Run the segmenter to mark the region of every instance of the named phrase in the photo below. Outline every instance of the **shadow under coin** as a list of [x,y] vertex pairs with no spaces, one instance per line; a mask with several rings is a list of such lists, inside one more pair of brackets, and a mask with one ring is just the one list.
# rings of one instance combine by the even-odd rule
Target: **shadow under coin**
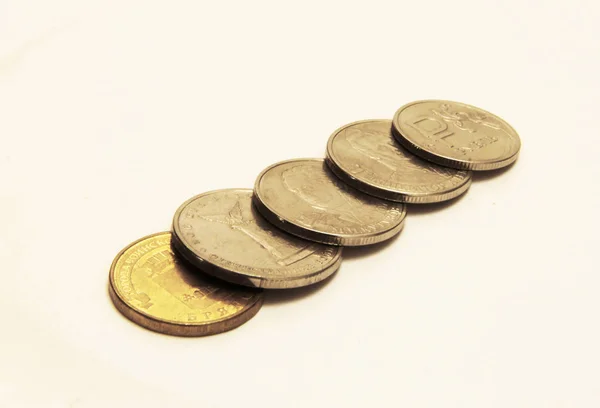
[[516,161],[505,167],[499,169],[483,171],[473,171],[473,175],[472,179],[474,183],[484,182],[499,176],[507,172],[515,166],[518,161],[517,159]]
[[372,256],[377,254],[393,244],[403,232],[404,228],[400,232],[389,239],[379,243],[371,245],[351,247],[344,247],[342,255],[342,262],[358,258],[363,258]]
[[324,280],[311,285],[297,288],[287,289],[264,289],[264,304],[265,306],[301,300],[311,296],[320,291],[332,281],[340,269]]
[[454,205],[463,199],[469,192],[468,190],[459,196],[454,198],[450,200],[437,203],[413,204],[407,204],[407,218],[415,216],[425,215],[434,212],[445,209]]

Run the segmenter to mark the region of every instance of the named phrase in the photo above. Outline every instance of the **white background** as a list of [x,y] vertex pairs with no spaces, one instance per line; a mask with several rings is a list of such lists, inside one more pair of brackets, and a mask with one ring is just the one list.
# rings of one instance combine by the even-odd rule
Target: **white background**
[[[200,406],[205,407],[350,407],[584,408],[600,406],[600,270],[597,257],[600,193],[599,137],[600,5],[596,0],[560,1],[336,1],[97,1],[0,1],[0,254],[2,261],[0,292],[0,407]],[[251,187],[258,172],[273,162],[296,157],[323,157],[327,138],[340,125],[366,118],[389,118],[406,101],[441,97],[473,104],[502,116],[519,132],[523,145],[519,161],[506,172],[477,176],[468,194],[451,204],[410,208],[404,231],[387,245],[347,251],[341,271],[326,283],[309,290],[270,294],[264,307],[252,321],[232,332],[207,338],[176,338],[150,332],[129,322],[114,309],[107,294],[108,267],[118,251],[134,239],[169,228],[172,215],[181,202],[203,191],[231,187]]]

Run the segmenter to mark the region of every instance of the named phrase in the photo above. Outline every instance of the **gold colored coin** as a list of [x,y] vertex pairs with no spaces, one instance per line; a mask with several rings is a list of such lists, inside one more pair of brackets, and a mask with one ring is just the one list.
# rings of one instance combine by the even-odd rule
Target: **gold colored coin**
[[427,100],[409,103],[398,110],[393,118],[394,136],[403,146],[413,153],[425,159],[441,165],[458,169],[475,170],[490,170],[508,166],[517,159],[521,144],[518,134],[507,122],[492,114],[476,107],[457,102],[438,100]]
[[386,201],[365,194],[348,186],[332,174],[322,159],[295,159],[274,164],[263,171],[257,178],[254,191],[254,202],[261,213],[271,222],[285,231],[303,238],[332,245],[356,246],[373,244],[390,238],[401,231],[407,210],[403,204]]
[[200,336],[216,334],[238,327],[254,316],[263,304],[263,291],[235,286],[194,271],[176,258],[171,250],[171,233],[164,232],[145,237],[131,244],[120,252],[114,260],[109,273],[109,292],[112,300],[118,310],[130,320],[151,330],[167,334],[181,336]]
[[194,197],[180,206],[173,219],[174,249],[190,262],[207,273],[224,280],[247,286],[269,288],[291,288],[313,284],[326,278],[337,270],[341,262],[341,249],[303,240],[279,230],[263,218],[252,205],[252,189],[230,189],[208,192]]
[[328,141],[327,150],[327,163],[332,171],[346,183],[368,194],[389,200],[410,203],[432,203],[452,199],[465,192],[471,184],[471,172],[442,167],[421,159],[399,146],[391,133],[392,120],[366,120],[346,125],[334,132]]

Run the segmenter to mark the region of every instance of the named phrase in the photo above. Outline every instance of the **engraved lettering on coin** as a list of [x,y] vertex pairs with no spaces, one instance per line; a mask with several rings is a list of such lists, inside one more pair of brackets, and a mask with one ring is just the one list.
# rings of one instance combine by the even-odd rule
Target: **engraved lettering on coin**
[[[262,294],[258,291],[235,286],[191,270],[171,252],[171,234],[167,232],[147,237],[130,245],[119,254],[111,267],[110,282],[113,300],[120,311],[133,321],[151,329],[171,334],[182,335],[198,335],[211,334],[230,329],[242,323],[254,315],[262,302]],[[224,323],[227,319],[239,319],[239,321]],[[190,324],[207,327],[189,327]]]
[[398,140],[415,153],[425,155],[427,159],[449,165],[477,170],[484,170],[502,167],[511,163],[516,159],[520,146],[520,140],[518,135],[510,125],[495,115],[475,107],[469,105],[448,101],[419,101],[407,105],[399,109],[394,118],[394,124]]
[[485,133],[485,127],[504,132],[507,136],[511,137],[510,133],[499,122],[485,114],[474,110],[466,108],[462,111],[448,103],[441,103],[437,109],[431,109],[430,111],[433,115],[419,117],[408,124],[420,132],[426,137],[442,141],[451,148],[464,155],[487,145],[497,142],[499,138]]
[[368,120],[348,124],[332,134],[327,146],[328,163],[336,175],[349,185],[369,194],[390,200],[415,203],[436,202],[447,200],[462,194],[470,185],[471,173],[439,166],[419,158],[397,144],[391,132],[392,124],[391,120]]

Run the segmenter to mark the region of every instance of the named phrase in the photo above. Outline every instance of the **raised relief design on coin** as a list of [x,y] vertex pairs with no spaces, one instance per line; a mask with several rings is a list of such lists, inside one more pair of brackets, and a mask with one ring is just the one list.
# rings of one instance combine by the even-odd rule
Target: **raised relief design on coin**
[[489,170],[507,166],[516,160],[520,149],[520,138],[514,129],[500,118],[479,108],[457,102],[432,100],[414,102],[403,107],[397,111],[393,122],[395,130],[394,135],[400,143],[412,152],[428,160],[455,168],[478,170]]
[[110,273],[110,287],[111,297],[119,311],[131,320],[147,328],[168,334],[187,336],[199,336],[219,333],[237,327],[255,315],[262,303],[262,291],[241,288],[191,270],[174,255],[171,249],[171,233],[165,232],[144,238],[128,246],[115,258]]
[[234,231],[239,231],[247,236],[263,248],[273,259],[279,266],[289,266],[306,258],[314,253],[315,245],[308,242],[302,242],[275,234],[270,230],[259,227],[255,214],[247,214],[244,216],[239,199],[236,197],[235,203],[227,215],[219,214],[201,215],[200,218],[212,222],[222,223],[229,226]]
[[304,212],[298,220],[308,226],[317,228],[331,226],[343,228],[349,225],[360,229],[362,225],[368,225],[374,221],[372,214],[365,210],[365,203],[349,193],[346,185],[340,184],[323,172],[315,172],[312,165],[298,165],[289,168],[282,172],[281,177],[282,185],[290,192],[296,195],[310,206],[310,211]]
[[175,247],[190,261],[205,271],[222,279],[249,286],[276,288],[288,288],[308,285],[324,279],[337,270],[341,261],[341,250],[294,237],[276,228],[262,217],[252,205],[252,190],[233,189],[209,192],[195,197],[183,204],[174,216],[173,229],[178,243]]
[[268,168],[258,177],[255,187],[255,200],[257,207],[267,219],[286,231],[304,238],[333,245],[365,245],[375,243],[389,238],[400,231],[405,215],[404,205],[387,202],[364,194],[348,186],[332,174],[321,159],[300,159],[278,163]]
[[468,189],[471,181],[471,173],[440,166],[418,158],[398,145],[391,133],[392,122],[388,120],[367,120],[346,125],[333,133],[329,140],[327,148],[327,161],[332,171],[346,183],[366,193],[389,200],[414,203],[426,203],[443,201],[456,197]]

